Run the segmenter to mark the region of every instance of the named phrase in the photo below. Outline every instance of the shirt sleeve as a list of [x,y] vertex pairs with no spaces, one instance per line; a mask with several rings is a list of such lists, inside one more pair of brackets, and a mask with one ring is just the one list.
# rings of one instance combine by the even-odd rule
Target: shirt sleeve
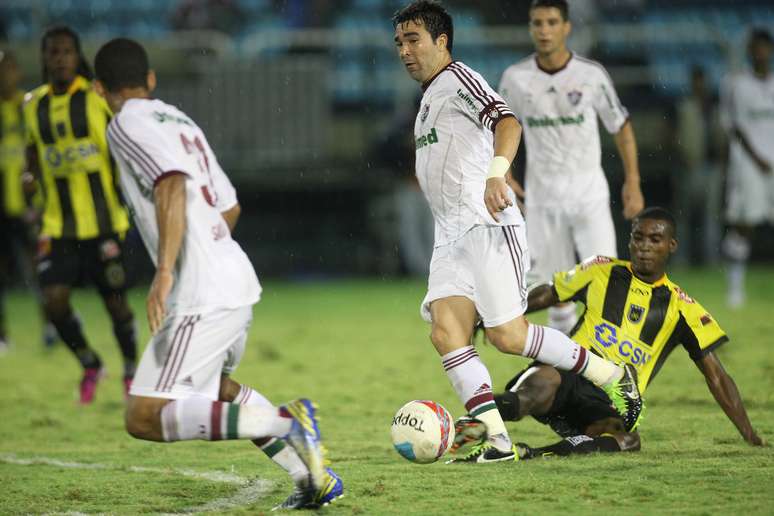
[[699,360],[718,347],[729,340],[726,334],[712,316],[697,302],[678,289],[679,303],[679,311],[684,322],[680,338],[680,342],[688,353],[692,360]]
[[623,126],[629,117],[629,113],[621,103],[610,77],[604,69],[600,69],[598,73],[597,81],[595,85],[593,104],[596,111],[603,123],[607,131],[611,134],[617,133]]
[[182,142],[178,143],[181,147],[177,153],[162,135],[150,124],[140,116],[134,115],[127,116],[122,113],[111,121],[108,132],[114,151],[118,150],[124,157],[133,163],[138,172],[146,176],[154,185],[168,175],[181,172],[192,178],[192,171],[188,169],[189,164],[182,161],[179,156],[182,151]]
[[457,63],[453,63],[448,69],[458,78],[459,86],[457,91],[458,103],[461,103],[461,109],[475,117],[481,126],[494,132],[496,126],[502,119],[515,116],[501,96],[491,88],[487,82],[479,75],[468,68]]
[[212,183],[216,195],[216,209],[222,213],[234,207],[238,202],[236,191],[230,180],[220,165],[215,156],[207,144],[211,156],[209,172],[210,172]]
[[511,79],[511,73],[510,75],[507,69],[503,74],[498,88],[498,92],[517,118],[522,119],[521,107],[519,101],[520,100],[514,80]]
[[611,259],[603,256],[593,256],[584,261],[571,270],[557,273],[553,276],[554,283],[554,287],[561,302],[570,301],[585,301],[585,292],[586,288],[596,276],[601,267],[613,262]]

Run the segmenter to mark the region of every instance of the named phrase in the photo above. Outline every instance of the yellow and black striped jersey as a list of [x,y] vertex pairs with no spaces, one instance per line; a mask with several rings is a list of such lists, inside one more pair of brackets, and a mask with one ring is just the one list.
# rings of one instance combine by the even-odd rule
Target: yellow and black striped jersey
[[640,390],[644,391],[675,347],[681,344],[693,360],[701,359],[728,339],[724,331],[706,310],[666,276],[652,284],[640,280],[633,273],[629,261],[597,256],[588,259],[571,270],[554,274],[554,285],[560,301],[577,301],[585,304],[585,310],[571,337],[579,344],[605,358],[617,363],[628,362],[637,368]]
[[0,175],[0,212],[9,217],[20,217],[24,213],[26,205],[22,184],[22,176],[25,166],[25,140],[22,109],[24,92],[19,90],[9,99],[0,99]]
[[65,94],[55,95],[49,85],[43,85],[29,93],[23,110],[28,144],[36,146],[45,199],[41,234],[55,238],[67,238],[88,239],[112,233],[122,233],[128,229],[128,216],[118,193],[113,164],[106,140],[106,128],[112,116],[106,102],[92,88],[88,79],[78,76]]

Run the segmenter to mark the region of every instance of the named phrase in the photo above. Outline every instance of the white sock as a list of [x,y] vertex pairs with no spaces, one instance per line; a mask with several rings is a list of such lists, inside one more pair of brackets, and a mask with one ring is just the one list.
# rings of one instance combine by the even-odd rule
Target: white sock
[[554,329],[538,325],[530,324],[528,330],[523,356],[529,357],[558,369],[570,371],[581,375],[599,386],[605,386],[620,379],[623,375],[622,368],[589,352],[562,333]]
[[[285,470],[293,479],[296,484],[307,481],[309,470],[292,447],[288,446],[283,439],[275,437],[253,439],[253,443],[257,446],[273,461]],[[234,403],[241,405],[252,405],[268,407],[273,407],[272,403],[260,393],[245,385],[242,385],[239,394],[234,398]]]
[[254,439],[270,436],[285,436],[290,430],[292,419],[287,415],[282,415],[277,408],[262,406],[241,406],[237,404],[215,401],[200,396],[172,401],[163,407],[161,413],[162,433],[166,442],[199,439],[203,440]]
[[500,449],[510,450],[510,441],[504,424],[495,404],[491,386],[492,382],[490,374],[473,346],[466,346],[441,356],[441,360],[445,370],[459,398],[470,415],[486,423],[488,436],[499,436],[505,434],[494,444]]
[[574,302],[548,308],[548,326],[561,332],[568,335],[574,327],[578,319]]

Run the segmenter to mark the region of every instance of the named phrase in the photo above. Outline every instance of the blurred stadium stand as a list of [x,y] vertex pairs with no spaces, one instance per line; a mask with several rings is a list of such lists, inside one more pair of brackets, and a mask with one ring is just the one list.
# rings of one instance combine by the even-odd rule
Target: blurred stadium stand
[[[48,25],[66,23],[80,32],[89,58],[106,39],[122,34],[143,41],[161,80],[158,96],[183,108],[203,127],[224,166],[238,186],[244,207],[244,219],[237,234],[250,250],[260,273],[396,273],[400,268],[388,198],[397,181],[411,170],[410,158],[375,152],[395,129],[397,114],[413,110],[418,88],[399,65],[394,51],[390,15],[406,2],[395,0],[182,0],[2,0],[0,11],[5,37],[20,57],[30,88],[39,80],[39,37]],[[714,89],[724,74],[743,65],[744,40],[750,25],[774,26],[774,6],[771,1],[668,0],[601,0],[588,3],[596,8],[594,25],[577,25],[573,40],[608,68],[632,117],[638,137],[646,197],[652,202],[670,205],[671,178],[679,171],[674,151],[672,114],[674,102],[688,91],[690,68],[702,64]],[[448,0],[447,4],[455,17],[455,57],[471,65],[496,86],[505,67],[532,52],[524,21],[529,0],[492,0],[473,2]],[[606,167],[610,178],[613,204],[617,204],[622,170],[609,138],[604,138]]]

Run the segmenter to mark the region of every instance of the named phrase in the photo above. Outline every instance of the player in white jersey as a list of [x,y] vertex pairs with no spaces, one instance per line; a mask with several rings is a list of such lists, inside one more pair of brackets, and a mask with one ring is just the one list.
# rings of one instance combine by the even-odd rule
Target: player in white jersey
[[431,339],[451,383],[470,416],[459,421],[457,447],[470,437],[465,431],[472,417],[483,422],[488,430],[484,439],[456,460],[470,462],[493,462],[517,460],[510,439],[493,399],[490,374],[471,344],[473,328],[480,317],[488,338],[501,352],[531,357],[559,368],[579,372],[600,386],[605,386],[626,405],[625,412],[639,412],[641,405],[633,373],[587,352],[556,330],[528,323],[523,316],[526,306],[526,273],[529,267],[524,222],[504,177],[516,152],[522,128],[505,103],[477,72],[451,57],[453,42],[453,19],[438,2],[418,0],[397,12],[393,18],[398,54],[411,78],[422,84],[424,92],[415,124],[416,176],[435,218],[435,245],[431,262],[427,293],[421,305],[422,316],[432,324]]
[[[644,207],[640,184],[636,143],[627,110],[622,106],[609,75],[600,64],[571,53],[565,44],[571,30],[566,0],[535,0],[531,3],[529,29],[537,53],[505,69],[498,90],[523,125],[527,154],[525,199],[528,242],[533,263],[529,283],[550,281],[554,273],[572,267],[577,255],[582,259],[594,255],[617,256],[615,231],[610,210],[608,184],[601,165],[601,150],[597,116],[601,119],[606,130],[613,135],[625,172],[622,196],[624,216],[629,220]],[[578,320],[571,303],[549,308],[549,325],[568,334]]]
[[774,137],[774,78],[770,66],[774,45],[771,34],[766,29],[756,29],[752,33],[747,47],[752,66],[750,70],[729,77],[724,83],[721,94],[721,120],[729,136],[730,143],[727,186],[727,204],[726,217],[729,228],[723,243],[723,250],[730,263],[728,269],[728,304],[732,307],[740,307],[745,301],[744,277],[751,246],[750,242],[755,226],[768,222],[774,223]]
[[342,494],[342,482],[330,470],[325,468],[313,403],[300,399],[277,408],[251,388],[229,378],[242,357],[252,314],[252,305],[259,301],[261,288],[249,259],[230,235],[240,210],[235,191],[219,164],[200,128],[184,113],[169,104],[149,98],[156,81],[143,48],[131,39],[116,39],[102,46],[94,60],[98,78],[97,88],[115,114],[107,130],[110,149],[119,166],[122,190],[156,270],[147,301],[148,319],[153,336],[144,353],[131,388],[126,417],[126,430],[136,438],[157,441],[251,439],[292,476],[297,488],[280,507],[298,509],[322,505]]

